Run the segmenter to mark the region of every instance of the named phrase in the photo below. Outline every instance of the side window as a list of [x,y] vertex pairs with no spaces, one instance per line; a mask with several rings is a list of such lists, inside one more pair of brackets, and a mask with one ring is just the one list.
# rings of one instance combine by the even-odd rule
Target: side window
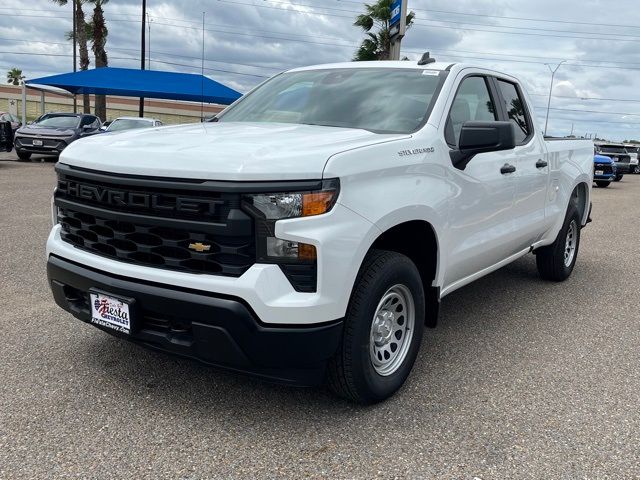
[[523,144],[532,132],[532,128],[525,110],[525,103],[518,91],[517,87],[512,83],[498,79],[498,85],[502,96],[505,102],[505,108],[509,118],[515,127],[516,144]]
[[497,121],[495,104],[491,97],[485,77],[477,76],[468,77],[462,81],[454,99],[445,127],[445,138],[448,144],[453,147],[458,146],[461,129],[464,123],[470,121]]
[[91,116],[84,116],[81,121],[80,126],[81,127],[88,126],[86,125],[91,125],[96,119],[95,117]]
[[9,114],[4,114],[0,116],[0,121],[11,121]]

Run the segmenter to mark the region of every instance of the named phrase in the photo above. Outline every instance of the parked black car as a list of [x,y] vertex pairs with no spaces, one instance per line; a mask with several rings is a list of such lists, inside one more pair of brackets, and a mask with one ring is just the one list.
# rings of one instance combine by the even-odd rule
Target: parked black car
[[0,120],[0,151],[5,151],[10,152],[13,147],[13,131],[11,123],[7,121]]
[[0,122],[10,122],[11,124],[12,129],[13,133],[19,128],[20,124],[20,120],[16,115],[6,112],[0,112]]
[[82,137],[98,133],[101,125],[100,119],[94,115],[67,113],[46,113],[30,124],[17,130],[15,135],[14,144],[19,160],[28,160],[33,153],[58,156],[70,143]]
[[610,157],[614,161],[616,168],[616,173],[615,182],[620,181],[623,177],[624,174],[632,173],[631,156],[624,145],[612,143],[601,143],[595,145],[596,151],[597,154]]

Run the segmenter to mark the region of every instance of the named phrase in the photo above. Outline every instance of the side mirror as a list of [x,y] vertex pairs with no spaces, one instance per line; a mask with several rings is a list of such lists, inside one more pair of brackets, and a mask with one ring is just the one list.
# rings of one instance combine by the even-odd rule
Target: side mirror
[[514,149],[516,145],[514,125],[510,122],[465,122],[462,127],[460,135],[459,146],[457,150],[452,150],[450,154],[453,165],[463,171],[475,155],[488,152],[508,150]]

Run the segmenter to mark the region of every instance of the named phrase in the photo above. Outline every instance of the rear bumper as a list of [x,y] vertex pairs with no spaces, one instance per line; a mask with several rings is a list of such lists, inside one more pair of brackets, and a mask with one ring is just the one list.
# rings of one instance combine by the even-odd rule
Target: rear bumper
[[96,289],[115,295],[134,299],[131,335],[126,335],[92,324],[97,327],[119,337],[156,349],[194,359],[204,363],[253,375],[269,380],[300,385],[317,385],[323,381],[327,362],[337,349],[342,333],[342,320],[311,327],[289,327],[265,326],[245,302],[238,298],[119,277],[71,262],[50,254],[47,266],[49,282],[56,303],[82,321],[90,323],[89,289]]

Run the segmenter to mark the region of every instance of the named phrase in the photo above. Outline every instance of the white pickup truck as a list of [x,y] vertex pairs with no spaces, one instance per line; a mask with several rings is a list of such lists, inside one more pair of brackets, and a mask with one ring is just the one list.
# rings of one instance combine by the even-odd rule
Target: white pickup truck
[[408,377],[419,350],[424,327],[435,327],[440,300],[451,292],[533,251],[541,277],[560,282],[571,275],[577,258],[581,228],[589,222],[593,173],[593,144],[587,140],[544,140],[527,95],[516,77],[467,65],[402,61],[333,64],[296,69],[277,75],[250,92],[210,122],[95,136],[74,143],[64,150],[56,167],[58,181],[53,200],[53,228],[47,243],[48,275],[55,302],[78,318],[112,334],[147,346],[271,380],[308,386],[325,382],[340,395],[357,402],[372,403],[390,397]]

